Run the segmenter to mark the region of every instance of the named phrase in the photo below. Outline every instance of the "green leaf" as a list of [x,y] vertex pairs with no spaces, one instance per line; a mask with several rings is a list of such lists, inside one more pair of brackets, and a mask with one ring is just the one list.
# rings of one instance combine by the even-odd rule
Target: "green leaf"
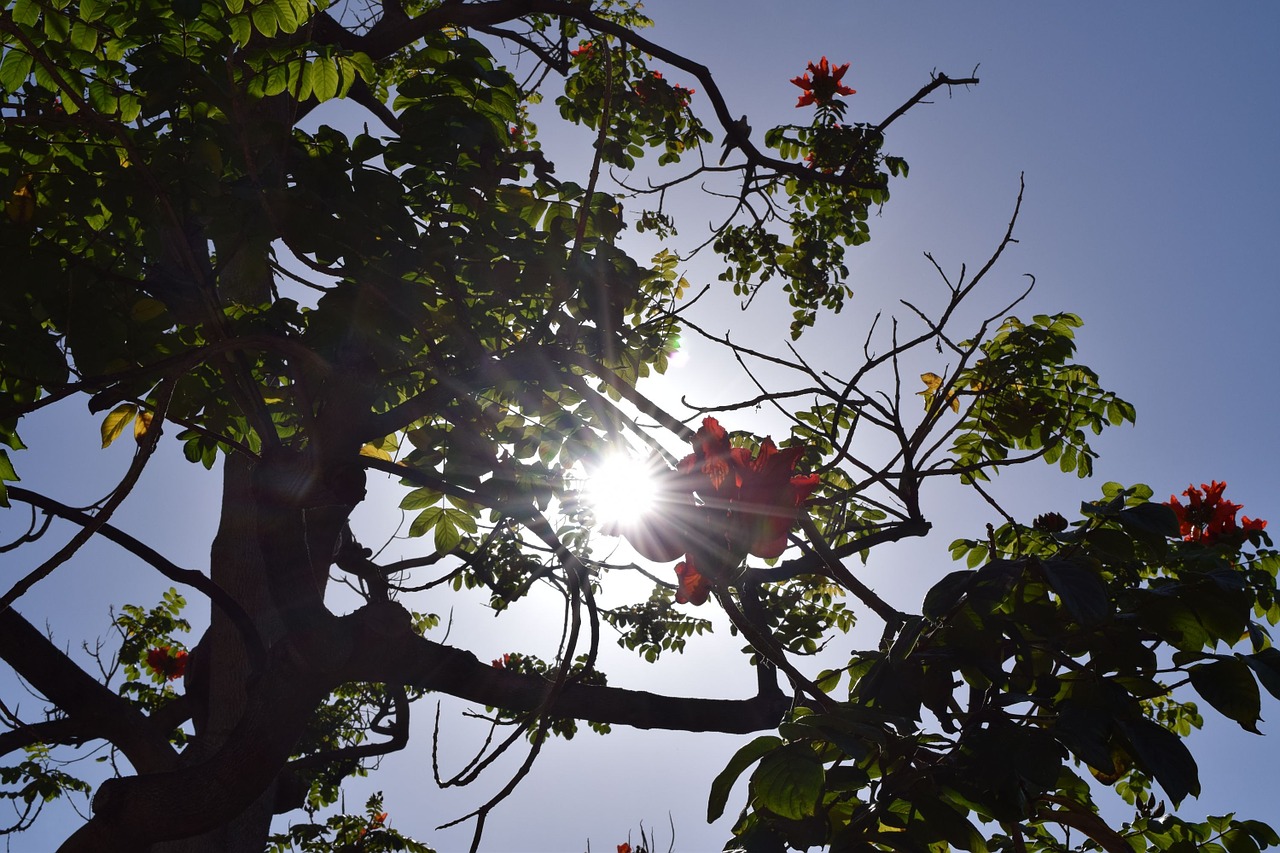
[[428,531],[435,527],[443,516],[444,508],[432,506],[425,509],[416,516],[409,529],[408,536],[414,538],[422,536]]
[[110,4],[101,0],[81,0],[79,7],[79,15],[81,19],[87,22],[95,21],[103,16]]
[[4,481],[17,481],[20,479],[17,475],[8,456],[7,451],[0,449],[0,507],[6,508],[10,505],[7,498],[7,488]]
[[16,92],[29,75],[34,61],[31,55],[17,48],[10,48],[5,53],[3,58],[0,62],[0,88],[7,92]]
[[434,544],[437,552],[448,552],[453,550],[460,544],[462,536],[455,521],[455,517],[450,514],[458,511],[445,509],[442,513],[434,527]]
[[1110,770],[1114,763],[1109,744],[1111,725],[1110,715],[1088,704],[1068,699],[1061,704],[1057,718],[1053,723],[1051,731],[1055,738],[1067,748],[1072,754],[1092,767],[1101,770]]
[[436,505],[442,499],[442,493],[434,489],[422,487],[413,490],[400,501],[399,508],[406,510],[417,510]]
[[247,45],[252,37],[252,26],[248,15],[235,15],[228,19],[228,26],[230,30],[232,38],[239,46],[243,47]]
[[118,406],[107,415],[100,428],[102,444],[102,448],[107,448],[121,435],[124,430],[133,420],[137,414],[137,406],[125,403]]
[[955,606],[976,580],[977,574],[970,570],[959,570],[950,573],[932,587],[926,595],[923,604],[922,615],[931,618],[937,618],[943,616]]
[[33,26],[38,22],[40,9],[38,3],[33,0],[16,0],[13,8],[12,15],[13,19],[16,23],[28,26]]
[[1270,647],[1242,657],[1249,667],[1253,669],[1263,687],[1276,698],[1280,700],[1280,649]]
[[722,816],[730,792],[739,777],[746,768],[753,764],[766,754],[781,747],[783,743],[781,739],[772,735],[764,735],[756,738],[736,752],[726,767],[712,782],[708,805],[708,823],[713,822]]
[[1256,725],[1260,717],[1260,696],[1257,684],[1246,662],[1237,656],[1194,666],[1189,671],[1192,685],[1205,701],[1250,732],[1259,733]]
[[809,747],[803,744],[793,744],[763,756],[760,765],[752,775],[751,784],[756,804],[782,817],[797,820],[815,814],[825,779],[823,764]]
[[1094,627],[1111,617],[1112,609],[1106,586],[1095,571],[1084,565],[1066,561],[1050,560],[1042,563],[1041,568],[1050,586],[1058,595],[1076,622],[1084,628]]
[[1144,503],[1126,509],[1119,513],[1118,520],[1129,531],[1136,534],[1147,534],[1146,538],[1150,537],[1161,540],[1178,537],[1180,533],[1177,517],[1169,506],[1161,503]]
[[331,99],[338,93],[339,77],[337,65],[333,58],[321,57],[311,63],[312,73],[312,90],[317,100],[323,102]]
[[1142,719],[1134,721],[1121,721],[1119,725],[1133,748],[1133,755],[1145,771],[1156,779],[1176,808],[1188,794],[1198,796],[1201,789],[1198,777],[1198,768],[1194,758],[1180,737],[1149,720]]
[[[289,0],[274,0],[275,16],[279,24],[280,31],[287,34],[296,31],[304,18],[307,5],[305,0],[301,3],[296,3]],[[270,0],[264,5],[273,5]]]
[[275,36],[279,27],[276,8],[270,1],[254,8],[251,15],[254,28],[265,37],[270,38]]

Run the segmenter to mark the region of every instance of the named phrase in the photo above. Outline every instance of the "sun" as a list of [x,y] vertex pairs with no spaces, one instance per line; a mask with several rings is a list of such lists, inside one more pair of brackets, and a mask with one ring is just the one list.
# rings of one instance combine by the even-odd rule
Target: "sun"
[[583,499],[593,510],[598,521],[605,524],[637,517],[649,511],[653,506],[657,491],[651,468],[644,460],[619,454],[607,458],[589,474],[583,489]]

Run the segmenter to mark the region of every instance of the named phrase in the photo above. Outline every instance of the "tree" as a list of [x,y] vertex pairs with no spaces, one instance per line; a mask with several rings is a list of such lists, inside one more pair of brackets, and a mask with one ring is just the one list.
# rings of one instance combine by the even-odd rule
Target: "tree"
[[[908,166],[882,149],[890,124],[933,93],[977,80],[938,75],[880,123],[846,123],[847,67],[820,58],[794,80],[804,121],[753,136],[703,66],[644,38],[636,4],[538,0],[331,5],[295,0],[104,4],[23,0],[0,11],[5,282],[0,288],[0,467],[7,503],[38,513],[15,547],[70,525],[70,541],[0,597],[0,654],[48,703],[45,720],[7,716],[5,781],[26,805],[87,785],[50,762],[60,748],[104,740],[121,760],[64,850],[263,850],[273,814],[335,802],[342,780],[406,741],[413,702],[432,691],[486,705],[502,738],[456,782],[476,777],[497,752],[525,749],[525,760],[500,794],[475,811],[476,832],[553,735],[570,736],[578,723],[762,734],[743,747],[711,789],[709,813],[725,809],[733,781],[751,770],[749,794],[733,842],[746,849],[1064,849],[1074,831],[1102,850],[1183,849],[1211,841],[1232,852],[1280,843],[1269,826],[1228,816],[1199,824],[1165,814],[1153,782],[1174,806],[1200,789],[1194,758],[1180,739],[1202,720],[1187,690],[1248,730],[1257,727],[1262,687],[1280,696],[1280,662],[1263,623],[1276,623],[1275,557],[1261,521],[1242,518],[1216,482],[1162,505],[1147,487],[1107,484],[1074,524],[1056,513],[1016,518],[951,548],[969,567],[942,575],[915,613],[900,612],[862,583],[845,562],[878,545],[928,533],[920,491],[937,478],[960,480],[980,496],[994,472],[1038,458],[1085,477],[1094,467],[1088,433],[1133,420],[1133,409],[1074,361],[1073,314],[1014,319],[1015,298],[957,334],[958,317],[1013,239],[1014,221],[976,274],[944,279],[945,301],[868,332],[861,359],[840,376],[810,367],[799,348],[819,312],[840,311],[850,293],[844,252],[868,240],[868,218]],[[677,218],[666,198],[711,177],[733,181],[723,221],[707,244],[740,299],[780,285],[793,310],[789,353],[722,339],[734,358],[791,377],[748,398],[676,417],[647,399],[638,380],[665,369],[677,334],[701,334],[672,248],[640,261],[622,235],[628,226],[674,246]],[[22,597],[98,536],[209,603],[211,627],[190,650],[179,642],[183,596],[118,611],[119,648],[101,647],[95,676],[21,615]],[[181,568],[110,522],[169,429],[192,462],[222,469],[222,511],[207,573]],[[104,445],[131,429],[139,448],[129,472],[106,500],[82,510],[20,486],[23,417],[74,397],[102,416]],[[595,662],[604,627],[652,662],[709,626],[685,605],[719,607],[745,641],[758,695],[738,700],[676,698],[611,686]],[[436,638],[434,616],[413,612],[415,592],[444,585],[486,589],[498,613],[545,585],[563,597],[566,629],[549,662],[518,650],[489,664]],[[371,472],[401,481],[421,557],[381,564],[349,521]],[[626,449],[642,449],[661,508],[599,524],[575,483]],[[366,812],[298,826],[279,846],[395,849],[412,843],[389,831],[376,799]],[[587,129],[593,153],[577,175],[537,140],[538,101],[552,93],[561,120]],[[803,660],[857,616],[883,623],[881,643],[815,674]],[[786,412],[791,434],[775,443],[735,424],[761,403]],[[622,606],[599,604],[612,576],[651,575],[653,594]],[[1124,823],[1102,819],[1084,768],[1135,810]],[[336,99],[364,112],[342,129],[303,121]],[[600,558],[603,536],[622,536],[644,559],[616,564]],[[360,605],[345,613],[334,602],[335,578],[359,589]],[[901,379],[920,369],[922,407]]]

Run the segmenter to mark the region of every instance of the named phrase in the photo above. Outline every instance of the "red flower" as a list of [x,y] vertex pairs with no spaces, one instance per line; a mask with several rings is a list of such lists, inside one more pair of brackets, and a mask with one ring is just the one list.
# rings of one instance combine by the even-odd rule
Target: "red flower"
[[675,597],[677,603],[691,603],[695,605],[700,605],[706,602],[711,590],[711,584],[694,568],[692,557],[688,557],[686,561],[678,563],[674,569],[680,582]]
[[[805,90],[798,100],[797,107],[802,107],[814,104],[821,106],[831,102],[836,95],[852,95],[857,91],[839,82],[850,67],[849,62],[832,68],[824,55],[816,65],[812,62],[808,63],[808,73],[790,80],[793,84]],[[810,73],[814,76],[810,80]]]
[[746,543],[748,553],[768,559],[779,557],[785,549],[788,534],[795,523],[799,507],[819,485],[818,475],[792,476],[797,461],[804,451],[802,447],[795,446],[779,451],[771,439],[766,438],[754,459],[748,457],[744,450],[738,449],[741,485],[738,499],[730,509],[736,516],[738,532]]
[[510,663],[510,654],[503,654],[501,658],[494,659],[491,663],[491,666],[495,668],[504,668]]
[[1233,544],[1239,545],[1250,533],[1262,531],[1268,523],[1264,520],[1244,517],[1242,525],[1237,526],[1236,515],[1242,506],[1222,498],[1226,482],[1212,481],[1210,484],[1202,484],[1200,490],[1191,485],[1181,494],[1188,498],[1188,506],[1183,506],[1176,496],[1171,496],[1168,503],[1178,519],[1180,532],[1185,541],[1212,545],[1225,540],[1233,540]]
[[591,41],[582,42],[577,48],[569,52],[571,56],[577,57],[585,55],[589,56],[594,51],[594,43]]
[[187,663],[188,653],[183,650],[171,651],[169,645],[149,650],[146,656],[147,664],[153,671],[171,681],[180,677],[184,674]]
[[617,853],[632,853],[632,849],[630,843],[621,843],[623,844],[618,844],[616,849]]
[[732,447],[728,434],[715,418],[706,418],[691,440],[694,452],[679,462],[675,470],[663,467],[653,475],[659,495],[654,513],[615,524],[609,532],[624,535],[639,554],[662,563],[684,553],[687,558],[675,568],[679,579],[676,602],[702,604],[707,600],[712,584],[708,578],[724,577],[749,554],[772,560],[783,553],[803,503],[821,483],[817,474],[795,475],[794,470],[805,449],[797,446],[779,450],[770,438],[764,439],[755,455],[745,448]]
[[736,478],[730,478],[735,463],[734,452],[729,441],[728,435],[715,418],[704,418],[703,424],[696,433],[693,440],[694,452],[679,463],[679,470],[686,474],[700,473],[707,478],[713,492],[736,490],[737,484]]

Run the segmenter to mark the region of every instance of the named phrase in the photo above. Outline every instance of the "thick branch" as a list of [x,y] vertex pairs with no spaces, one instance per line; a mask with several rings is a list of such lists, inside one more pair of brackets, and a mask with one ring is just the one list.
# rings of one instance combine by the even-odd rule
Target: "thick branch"
[[107,781],[94,798],[95,817],[62,846],[64,852],[141,849],[156,841],[188,837],[217,827],[246,808],[278,776],[317,705],[338,685],[355,680],[413,686],[496,707],[643,728],[744,733],[775,728],[790,705],[785,695],[762,686],[761,696],[745,700],[693,699],[570,682],[553,694],[553,684],[540,676],[514,673],[483,664],[471,653],[426,640],[413,632],[409,613],[397,603],[371,603],[355,613],[328,622],[305,636],[294,633],[272,647],[270,662],[254,682],[244,716],[220,749],[206,760],[173,771]]
[[65,713],[88,733],[107,739],[118,747],[140,772],[155,772],[172,768],[178,757],[167,740],[167,732],[154,724],[127,701],[96,680],[55,647],[51,641],[10,607],[0,612],[0,655],[16,672]]

